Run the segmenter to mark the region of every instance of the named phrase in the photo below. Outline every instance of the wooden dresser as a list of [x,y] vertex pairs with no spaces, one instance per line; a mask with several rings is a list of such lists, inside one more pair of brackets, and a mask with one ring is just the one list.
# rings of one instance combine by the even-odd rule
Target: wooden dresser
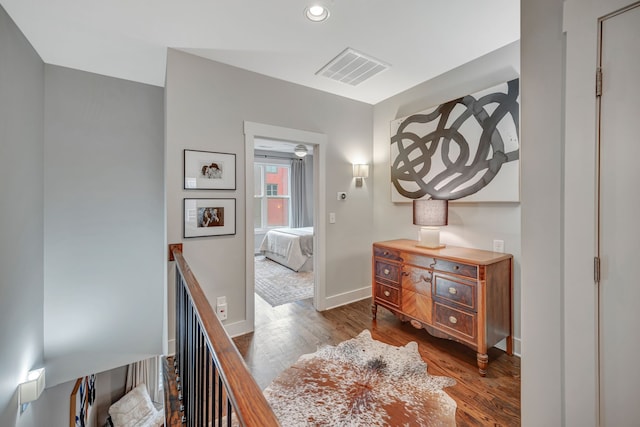
[[373,243],[372,288],[373,297],[372,313],[375,320],[378,305],[387,308],[403,321],[410,321],[414,327],[426,329],[432,335],[457,341],[476,350],[480,375],[486,375],[488,361],[487,350],[506,338],[507,353],[512,356],[513,311],[512,307],[513,255],[473,249],[449,246],[439,249],[429,249],[416,246],[417,241],[403,239]]

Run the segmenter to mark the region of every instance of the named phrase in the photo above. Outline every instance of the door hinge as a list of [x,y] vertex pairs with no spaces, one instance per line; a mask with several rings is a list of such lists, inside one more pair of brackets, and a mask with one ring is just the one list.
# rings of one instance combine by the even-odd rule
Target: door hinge
[[596,70],[596,84],[595,86],[596,96],[599,97],[602,95],[602,78],[603,80],[602,72],[602,68],[598,67]]
[[598,257],[594,257],[594,281],[597,283],[601,282],[600,281],[600,258]]

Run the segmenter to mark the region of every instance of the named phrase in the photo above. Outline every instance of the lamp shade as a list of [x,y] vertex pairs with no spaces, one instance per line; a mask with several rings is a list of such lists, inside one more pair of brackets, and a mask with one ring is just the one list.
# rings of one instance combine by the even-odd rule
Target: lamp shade
[[448,200],[423,199],[413,200],[413,224],[423,226],[443,226],[448,224]]
[[369,173],[369,165],[367,164],[353,164],[353,177],[367,178]]

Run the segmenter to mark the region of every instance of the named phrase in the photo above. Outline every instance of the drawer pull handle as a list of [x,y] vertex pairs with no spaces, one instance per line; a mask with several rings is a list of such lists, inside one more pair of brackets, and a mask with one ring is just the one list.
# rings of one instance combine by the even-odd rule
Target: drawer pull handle
[[385,255],[389,255],[389,252],[388,251],[384,251],[383,255],[384,254]]
[[456,324],[457,322],[457,318],[453,316],[450,316],[449,318],[449,322],[453,324]]
[[453,287],[449,287],[448,290],[449,293],[453,295],[456,295],[457,293],[457,289]]
[[403,275],[401,276],[409,276],[409,273],[405,271],[404,270],[401,274]]
[[431,278],[429,277],[427,277],[423,275],[420,276],[420,277],[424,282],[431,283]]
[[383,271],[383,272],[385,275],[389,275],[390,271],[390,270],[385,268]]
[[460,267],[457,265],[455,267],[454,265],[454,270],[459,270]]
[[383,292],[386,297],[389,297],[390,296],[390,292],[386,290]]

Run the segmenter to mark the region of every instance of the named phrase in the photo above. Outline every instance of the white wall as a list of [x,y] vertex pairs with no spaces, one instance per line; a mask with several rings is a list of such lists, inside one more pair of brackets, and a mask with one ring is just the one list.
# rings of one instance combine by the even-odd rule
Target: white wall
[[[390,161],[390,121],[401,118],[447,101],[511,80],[519,76],[519,43],[515,42],[495,51],[377,104],[374,108],[374,178],[373,186],[375,211],[374,216],[374,240],[384,240],[400,238],[416,239],[418,231],[412,223],[412,203],[391,203]],[[447,244],[491,250],[494,239],[505,240],[505,251],[514,255],[515,350],[519,353],[520,323],[520,265],[521,261],[520,220],[521,209],[519,203],[475,203],[453,202],[449,206],[449,225],[441,230],[441,240]]]
[[45,154],[44,179],[45,245],[44,338],[48,385],[54,385],[85,375],[103,371],[163,353],[164,275],[167,254],[164,235],[163,89],[55,66],[46,65],[45,70]]
[[25,379],[29,370],[43,366],[43,224],[43,139],[44,119],[42,106],[44,101],[44,63],[0,5],[0,194],[2,198],[0,205],[0,426],[28,425],[33,417],[33,409],[19,416],[17,389],[18,384]]
[[[229,305],[227,325],[244,321],[245,317],[245,162],[243,122],[247,121],[328,134],[326,185],[327,190],[326,211],[337,213],[338,222],[327,226],[326,255],[326,297],[370,287],[370,253],[372,218],[372,197],[368,186],[355,190],[351,165],[355,162],[371,162],[372,106],[218,63],[171,49],[168,56],[166,92],[166,137],[167,234],[169,243],[183,242],[185,256],[209,299],[225,294]],[[182,239],[182,200],[186,197],[236,197],[236,236]],[[236,154],[237,187],[235,191],[182,190],[182,169],[184,148],[232,153]],[[337,202],[335,195],[337,191],[348,191],[351,196],[346,202]],[[173,291],[173,278],[169,278],[170,295]],[[173,335],[173,319],[170,320],[170,339]],[[173,277],[173,266],[168,272]]]

